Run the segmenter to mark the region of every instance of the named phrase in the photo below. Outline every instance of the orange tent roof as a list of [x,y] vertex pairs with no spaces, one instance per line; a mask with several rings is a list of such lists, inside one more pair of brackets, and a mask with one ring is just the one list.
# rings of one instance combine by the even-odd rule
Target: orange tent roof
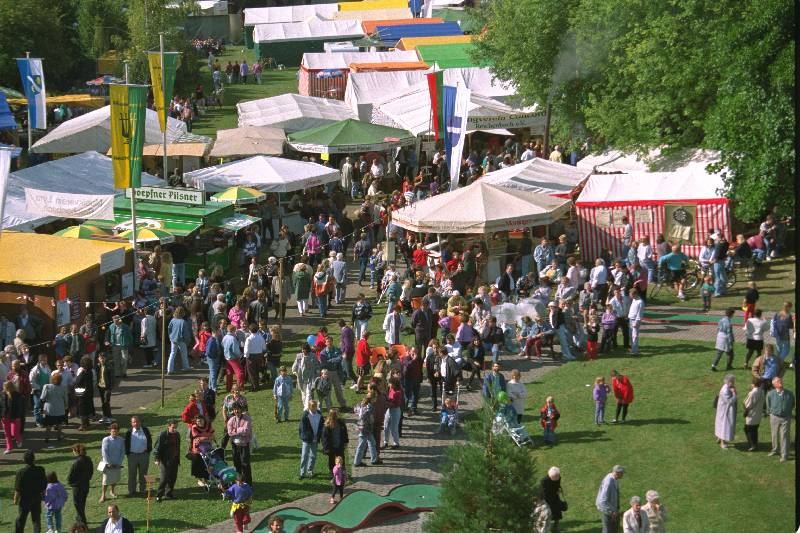
[[413,25],[418,24],[434,24],[443,23],[445,19],[438,17],[432,18],[412,18],[388,20],[366,20],[362,21],[362,27],[366,35],[374,34],[377,26]]
[[440,36],[418,37],[405,37],[399,40],[395,49],[408,51],[409,50],[414,50],[419,45],[446,44],[462,44],[471,42],[473,37],[472,35],[458,35],[454,36]]
[[417,62],[395,62],[373,63],[351,63],[350,68],[351,72],[382,71],[395,71],[418,70],[426,70],[428,67],[427,63],[419,61]]

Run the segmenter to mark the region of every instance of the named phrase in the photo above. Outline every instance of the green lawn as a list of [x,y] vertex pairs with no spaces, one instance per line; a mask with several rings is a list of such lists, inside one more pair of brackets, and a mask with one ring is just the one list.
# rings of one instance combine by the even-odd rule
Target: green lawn
[[[208,108],[207,113],[194,121],[193,133],[215,137],[217,129],[227,129],[237,127],[236,103],[243,101],[269,97],[287,93],[297,93],[296,67],[290,67],[284,70],[265,70],[262,77],[262,85],[256,84],[252,75],[248,77],[248,83],[225,85],[223,106],[219,108]],[[239,61],[246,60],[251,66],[255,58],[253,50],[238,46],[230,45],[219,58],[223,70],[228,61]],[[203,59],[201,70],[202,82],[207,91],[213,90],[213,84],[206,60]],[[226,81],[223,72],[223,84]]]
[[[562,523],[562,531],[581,532],[597,531],[600,523],[594,503],[600,481],[615,463],[624,465],[627,473],[621,482],[621,500],[625,509],[632,494],[643,498],[648,489],[658,490],[670,514],[669,530],[683,532],[792,531],[795,487],[793,462],[781,464],[776,457],[768,457],[770,432],[768,420],[760,425],[760,450],[754,454],[743,451],[745,440],[740,408],[735,447],[722,451],[715,442],[713,399],[721,384],[724,373],[709,373],[708,363],[714,349],[711,343],[644,339],[641,359],[609,357],[592,363],[569,364],[546,375],[543,380],[529,385],[526,410],[527,428],[540,444],[542,430],[536,418],[546,396],[553,395],[561,414],[554,448],[534,448],[542,477],[552,464],[561,467],[564,491],[570,507]],[[610,369],[616,369],[628,375],[634,386],[635,398],[625,425],[595,426],[593,422],[594,404],[591,393],[595,377],[603,374],[610,385]],[[749,389],[749,372],[736,370],[740,405]],[[753,526],[753,509],[771,509],[759,515],[759,527]],[[615,403],[611,399],[606,408],[606,421],[613,419]]]
[[[765,263],[756,268],[753,280],[756,284],[760,294],[758,306],[766,312],[773,312],[778,311],[785,300],[793,300],[796,277],[795,267],[796,257],[792,255]],[[730,290],[726,296],[712,299],[712,309],[722,310],[728,307],[740,308],[747,286],[747,280],[741,276]],[[693,306],[702,307],[699,291],[696,290],[689,294],[685,304],[676,299],[674,291],[664,286],[656,298],[652,298],[648,303],[652,305],[673,305],[679,307]]]

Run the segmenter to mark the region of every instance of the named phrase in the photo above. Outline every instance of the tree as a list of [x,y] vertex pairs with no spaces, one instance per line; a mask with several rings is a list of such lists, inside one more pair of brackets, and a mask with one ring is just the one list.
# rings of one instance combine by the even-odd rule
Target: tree
[[477,13],[487,30],[478,41],[478,53],[492,61],[495,73],[502,79],[514,81],[528,102],[553,103],[556,140],[564,141],[584,127],[599,148],[607,147],[644,152],[656,147],[666,147],[666,151],[701,147],[720,151],[720,163],[711,170],[724,169],[725,191],[740,219],[753,222],[775,203],[784,215],[794,210],[794,70],[793,3],[777,0],[668,0],[661,2],[618,0],[569,0],[556,6],[543,0],[497,0]]
[[76,12],[78,32],[82,46],[88,56],[95,59],[99,58],[112,49],[115,44],[124,43],[126,39],[127,27],[127,22],[122,0],[77,0],[77,7]]
[[0,80],[6,85],[16,89],[21,89],[20,77],[15,58],[25,57],[25,52],[29,51],[32,57],[42,58],[45,71],[45,81],[48,92],[54,89],[66,89],[74,85],[75,69],[83,57],[76,45],[73,14],[68,3],[48,0],[0,0],[0,19],[3,29],[0,33]]
[[479,420],[469,426],[470,439],[465,445],[451,446],[448,451],[448,460],[444,468],[441,494],[436,512],[428,516],[423,528],[426,533],[451,533],[471,531],[501,531],[509,533],[528,533],[532,531],[533,511],[539,492],[534,459],[530,449],[516,446],[508,435],[492,435],[492,413],[489,407],[484,407],[479,413]]

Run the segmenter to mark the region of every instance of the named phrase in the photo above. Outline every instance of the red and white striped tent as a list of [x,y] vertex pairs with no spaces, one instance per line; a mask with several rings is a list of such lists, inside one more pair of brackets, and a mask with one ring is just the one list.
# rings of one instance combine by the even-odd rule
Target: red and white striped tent
[[[592,260],[600,255],[601,248],[608,247],[615,256],[621,253],[624,227],[620,219],[625,214],[633,228],[633,239],[638,240],[647,234],[653,244],[657,235],[664,234],[675,226],[667,217],[683,207],[682,213],[691,213],[690,232],[684,233],[689,237],[682,247],[683,252],[692,257],[697,257],[705,239],[712,229],[721,229],[729,240],[731,223],[728,200],[722,195],[723,181],[719,174],[708,174],[703,167],[697,166],[678,172],[636,172],[628,174],[597,174],[590,176],[575,204],[577,212],[581,250],[584,258]],[[664,237],[671,241],[669,234]]]

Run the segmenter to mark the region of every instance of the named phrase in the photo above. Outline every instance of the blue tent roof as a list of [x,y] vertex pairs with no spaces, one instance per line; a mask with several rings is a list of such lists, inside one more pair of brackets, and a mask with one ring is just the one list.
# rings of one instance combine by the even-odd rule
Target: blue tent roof
[[421,37],[462,35],[463,32],[457,22],[453,21],[436,24],[420,24],[408,25],[386,26],[377,26],[375,34],[377,38],[385,44],[389,45],[393,45],[402,38],[411,37]]
[[6,97],[4,92],[0,91],[0,129],[16,129],[17,125],[12,114],[8,105]]

